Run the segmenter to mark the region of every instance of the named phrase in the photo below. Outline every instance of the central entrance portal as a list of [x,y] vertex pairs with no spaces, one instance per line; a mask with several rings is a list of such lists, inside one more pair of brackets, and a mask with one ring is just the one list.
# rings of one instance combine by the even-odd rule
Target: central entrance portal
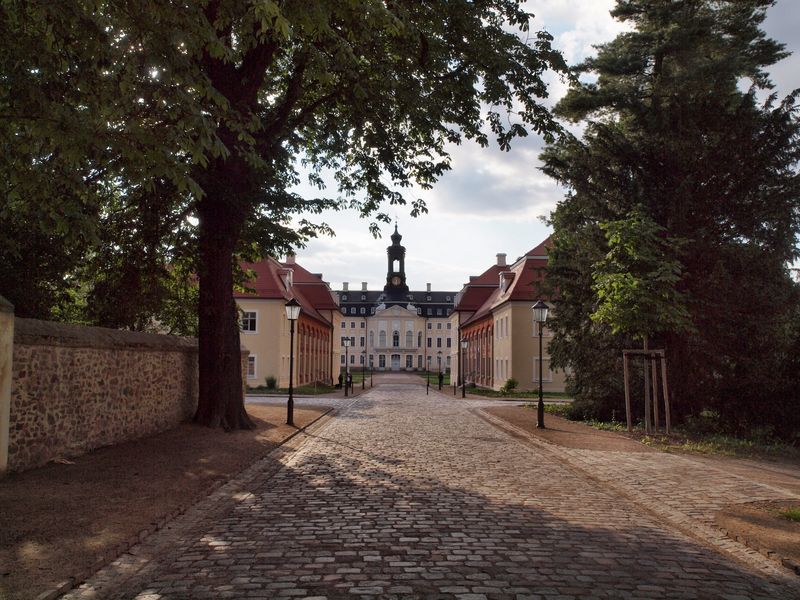
[[391,355],[391,370],[394,371],[399,371],[400,369],[400,355],[398,354],[395,354]]

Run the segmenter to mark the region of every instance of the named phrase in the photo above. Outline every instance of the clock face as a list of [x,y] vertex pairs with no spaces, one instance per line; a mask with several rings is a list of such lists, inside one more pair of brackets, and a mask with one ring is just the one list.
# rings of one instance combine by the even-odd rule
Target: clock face
[[401,284],[401,278],[398,276],[394,276],[391,280],[392,284],[396,286]]

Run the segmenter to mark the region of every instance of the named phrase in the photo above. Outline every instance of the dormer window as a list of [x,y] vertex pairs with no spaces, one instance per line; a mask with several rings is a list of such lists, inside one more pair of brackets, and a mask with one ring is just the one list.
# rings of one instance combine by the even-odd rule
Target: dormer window
[[429,294],[426,298],[427,301],[431,301],[431,297]]
[[343,294],[341,299],[346,301],[348,297],[347,294]]
[[361,300],[363,301],[366,300],[366,295],[362,294],[361,296]]

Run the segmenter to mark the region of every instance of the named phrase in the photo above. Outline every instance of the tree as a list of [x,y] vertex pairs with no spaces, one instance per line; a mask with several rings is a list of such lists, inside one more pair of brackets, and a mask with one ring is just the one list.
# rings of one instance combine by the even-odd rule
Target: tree
[[[765,374],[780,369],[778,361],[785,352],[787,322],[797,299],[787,273],[787,264],[797,257],[799,132],[794,94],[779,102],[774,96],[760,105],[756,94],[770,85],[764,69],[786,55],[779,44],[766,38],[760,28],[770,1],[620,0],[611,14],[635,27],[599,48],[597,55],[576,68],[578,76],[593,73],[597,80],[574,85],[555,111],[563,117],[587,123],[582,140],[569,138],[550,146],[544,154],[545,170],[571,190],[552,215],[554,249],[549,277],[563,297],[555,320],[554,363],[572,364],[578,395],[588,402],[590,393],[618,402],[616,375],[606,375],[588,387],[586,372],[618,372],[616,357],[593,364],[571,343],[586,339],[592,347],[622,348],[625,334],[636,335],[647,329],[667,349],[677,410],[683,416],[708,408],[717,410],[732,429],[745,429],[760,419],[754,407],[763,406],[763,390],[776,391]],[[635,251],[619,261],[621,246],[603,234],[616,230],[643,242],[642,231],[647,232],[648,266],[643,273]],[[744,81],[752,82],[749,90],[741,90]],[[659,282],[655,295],[650,285]]]
[[[232,296],[234,255],[255,239],[265,251],[277,252],[300,243],[318,230],[308,221],[293,229],[290,216],[333,206],[351,206],[365,217],[378,211],[382,203],[405,204],[401,190],[415,184],[427,189],[449,168],[448,147],[468,138],[486,146],[492,134],[506,150],[512,139],[533,130],[549,138],[558,127],[538,99],[547,95],[541,73],[565,68],[547,33],[528,34],[529,16],[512,0],[413,3],[325,1],[217,0],[181,5],[151,1],[108,0],[72,7],[67,16],[46,8],[12,4],[14,14],[30,18],[40,33],[56,31],[54,47],[39,48],[52,58],[46,73],[90,105],[99,104],[108,130],[101,135],[103,166],[129,185],[163,179],[175,186],[176,194],[161,199],[160,212],[171,215],[188,193],[198,221],[196,256],[199,280],[200,391],[196,421],[235,429],[252,426],[242,406],[237,316]],[[296,179],[296,160],[307,163],[316,182],[323,168],[335,172],[342,200],[304,199],[286,191]],[[96,73],[88,81],[108,94],[98,100],[72,60],[87,60]],[[412,216],[426,210],[420,200],[412,202]],[[82,85],[60,81],[66,70]],[[16,34],[20,22],[10,18],[9,33]],[[32,71],[15,65],[22,81]],[[94,39],[81,37],[88,25]]]

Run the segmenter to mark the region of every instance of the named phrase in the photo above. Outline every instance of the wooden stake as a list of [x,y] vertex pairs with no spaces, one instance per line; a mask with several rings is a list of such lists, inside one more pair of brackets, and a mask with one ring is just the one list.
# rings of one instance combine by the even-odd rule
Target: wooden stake
[[655,357],[651,357],[652,384],[653,398],[653,407],[654,429],[656,433],[658,433],[659,427],[658,394],[657,368]]
[[632,430],[632,421],[631,408],[630,395],[629,372],[628,362],[630,357],[623,351],[624,386],[627,429],[630,433]]
[[664,401],[665,411],[665,422],[666,434],[669,435],[671,431],[670,426],[670,410],[667,379],[666,358],[665,356],[661,358],[662,381]]
[[[650,382],[649,371],[647,365],[647,357],[643,362],[644,386],[645,421],[645,432],[648,434],[652,433],[651,421],[652,423],[651,414]],[[643,349],[648,350],[648,340],[646,336],[643,341]]]

